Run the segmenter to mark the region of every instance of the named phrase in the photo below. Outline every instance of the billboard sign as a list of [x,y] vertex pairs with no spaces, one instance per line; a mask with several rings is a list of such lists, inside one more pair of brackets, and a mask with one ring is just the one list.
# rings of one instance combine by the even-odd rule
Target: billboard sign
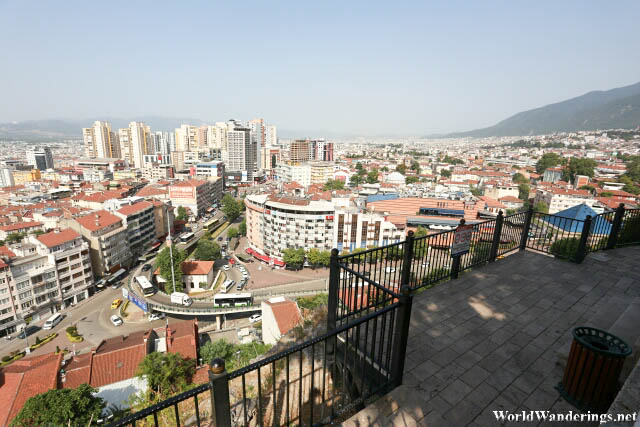
[[459,225],[456,230],[454,237],[454,241],[451,247],[451,257],[459,256],[465,254],[469,252],[472,233],[473,231],[473,225]]

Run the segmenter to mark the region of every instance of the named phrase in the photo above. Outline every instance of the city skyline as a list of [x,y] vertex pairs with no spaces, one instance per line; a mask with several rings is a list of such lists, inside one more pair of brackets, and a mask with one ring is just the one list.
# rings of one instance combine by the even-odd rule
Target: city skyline
[[[634,2],[619,4],[616,9],[596,3],[537,4],[533,6],[494,4],[489,6],[404,4],[393,9],[367,4],[276,5],[172,6],[150,7],[151,3],[117,4],[110,9],[79,3],[64,11],[44,2],[35,7],[9,1],[0,4],[0,35],[9,42],[8,53],[0,61],[5,101],[0,109],[0,122],[63,118],[137,117],[143,115],[193,117],[208,122],[236,117],[261,116],[287,130],[369,135],[421,135],[469,130],[494,124],[512,114],[597,90],[623,86],[637,82],[640,59],[628,53],[628,47],[640,43],[640,36],[634,31],[633,18],[640,9]],[[237,32],[237,17],[242,17],[246,31]],[[176,16],[184,16],[188,26],[175,25]],[[134,25],[142,16],[150,25]],[[616,21],[615,30],[605,26]]]

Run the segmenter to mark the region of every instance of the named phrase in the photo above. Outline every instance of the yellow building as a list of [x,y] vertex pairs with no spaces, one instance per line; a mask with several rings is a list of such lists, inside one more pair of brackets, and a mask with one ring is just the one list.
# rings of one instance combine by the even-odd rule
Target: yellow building
[[17,170],[13,171],[14,185],[23,185],[28,182],[33,182],[41,180],[41,174],[40,170],[36,169],[35,169],[25,171],[21,170]]
[[138,171],[130,170],[117,170],[113,172],[113,177],[115,181],[120,180],[136,178],[140,175]]

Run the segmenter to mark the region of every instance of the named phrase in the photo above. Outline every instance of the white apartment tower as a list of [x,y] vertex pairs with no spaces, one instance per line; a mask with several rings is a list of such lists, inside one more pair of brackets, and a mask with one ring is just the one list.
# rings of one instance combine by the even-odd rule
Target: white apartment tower
[[156,151],[152,146],[151,134],[150,127],[141,122],[130,122],[129,127],[131,141],[130,145],[132,151],[130,155],[134,166],[139,169],[143,168],[143,156],[147,154],[152,154]]
[[83,135],[85,151],[85,156],[92,158],[120,158],[121,156],[120,147],[117,139],[111,128],[110,122],[96,121],[92,128],[83,128]]

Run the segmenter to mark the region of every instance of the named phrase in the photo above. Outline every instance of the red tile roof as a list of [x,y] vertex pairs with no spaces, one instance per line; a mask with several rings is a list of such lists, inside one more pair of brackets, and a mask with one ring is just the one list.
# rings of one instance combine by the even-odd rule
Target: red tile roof
[[80,217],[76,219],[84,228],[90,231],[95,231],[112,225],[122,221],[121,218],[116,216],[105,210],[101,210],[90,214]]
[[40,356],[26,357],[2,369],[2,374],[4,378],[4,383],[0,389],[0,421],[0,425],[7,425],[19,412],[29,398],[53,389],[57,389],[57,378],[63,354],[48,353]]
[[91,375],[93,352],[89,352],[78,356],[75,356],[67,362],[64,368],[65,372],[64,382],[61,382],[62,388],[75,388],[84,383],[90,384],[91,380]]
[[270,306],[272,311],[281,335],[285,334],[296,326],[301,320],[301,314],[296,302],[286,299],[282,300],[284,301],[272,302],[267,299],[266,304]]
[[41,222],[37,222],[33,221],[35,222],[21,222],[0,227],[0,230],[3,231],[8,232],[22,229],[40,227],[43,225]]
[[54,247],[63,243],[71,241],[82,236],[70,228],[58,231],[53,231],[36,237],[42,243],[49,248]]
[[147,354],[147,343],[145,343],[145,338],[149,338],[150,331],[141,331],[132,333],[126,337],[121,336],[112,338],[102,341],[94,351],[90,386],[97,387],[121,381],[133,377],[139,364]]
[[10,248],[5,245],[4,246],[0,246],[0,255],[2,256],[6,256],[10,258],[12,258],[16,257],[16,254],[9,249]]
[[183,275],[205,275],[209,273],[213,269],[214,261],[185,261],[181,264]]
[[148,197],[158,195],[167,195],[167,189],[165,188],[159,188],[148,185],[147,185],[136,193],[136,196],[143,197]]
[[167,334],[167,351],[180,354],[183,358],[195,360],[197,359],[198,340],[198,325],[197,320],[189,320],[170,325]]
[[131,205],[127,205],[117,210],[117,212],[127,216],[135,214],[145,210],[152,207],[152,203],[145,201],[140,201],[142,202],[135,203]]

